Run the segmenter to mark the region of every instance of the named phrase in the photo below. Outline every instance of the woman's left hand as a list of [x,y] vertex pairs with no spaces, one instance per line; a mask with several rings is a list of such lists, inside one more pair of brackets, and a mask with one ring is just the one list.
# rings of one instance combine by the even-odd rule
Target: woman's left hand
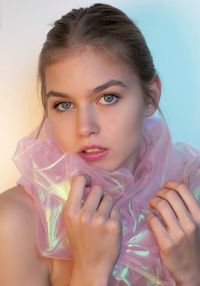
[[200,212],[200,208],[195,198],[185,184],[173,181],[169,181],[157,192],[155,197],[150,199],[149,205],[159,213],[161,219],[153,213],[148,215],[148,222],[156,238],[160,252],[160,254],[164,264],[178,285],[191,285],[200,286]]

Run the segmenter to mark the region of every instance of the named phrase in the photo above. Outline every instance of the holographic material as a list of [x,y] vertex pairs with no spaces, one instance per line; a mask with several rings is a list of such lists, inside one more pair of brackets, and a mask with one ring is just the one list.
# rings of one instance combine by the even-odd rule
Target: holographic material
[[[109,286],[148,286],[152,285],[171,286],[176,284],[162,263],[154,236],[147,224],[146,215],[153,210],[148,208],[147,200],[168,180],[183,181],[194,194],[197,200],[200,200],[200,153],[189,145],[182,143],[172,144],[169,131],[163,119],[155,117],[145,118],[144,133],[139,152],[136,167],[133,173],[123,167],[112,172],[108,172],[91,166],[76,154],[72,154],[61,150],[53,139],[47,120],[43,126],[39,138],[35,140],[38,128],[19,142],[13,158],[22,176],[17,183],[23,186],[35,201],[36,242],[41,255],[61,259],[73,259],[64,224],[63,210],[70,191],[72,177],[77,174],[89,174],[92,179],[92,185],[101,185],[105,193],[111,194],[121,213],[123,226],[123,235],[121,251],[117,262],[114,268]],[[83,204],[90,190],[89,186],[85,190],[83,198]]]

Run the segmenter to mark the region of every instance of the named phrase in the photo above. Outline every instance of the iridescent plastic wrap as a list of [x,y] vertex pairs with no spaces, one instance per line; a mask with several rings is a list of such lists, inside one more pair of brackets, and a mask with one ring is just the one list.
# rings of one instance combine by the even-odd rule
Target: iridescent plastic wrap
[[[19,142],[13,158],[22,176],[17,183],[23,186],[33,199],[35,204],[35,224],[36,242],[41,255],[61,259],[73,259],[64,224],[63,211],[70,189],[72,177],[76,174],[89,174],[92,179],[92,186],[96,184],[101,185],[105,193],[111,194],[120,209],[123,226],[123,235],[121,252],[112,274],[111,286],[124,285],[138,286],[155,285],[171,286],[175,284],[170,275],[163,265],[159,255],[158,248],[154,237],[147,224],[146,214],[151,211],[148,207],[147,200],[168,180],[183,181],[200,201],[200,153],[187,144],[179,143],[172,145],[169,131],[163,119],[157,117],[145,118],[144,133],[135,170],[133,174],[128,170],[121,168],[111,173],[91,166],[77,155],[61,151],[53,139],[46,119],[38,139],[35,139],[37,129]],[[90,188],[85,188],[83,203],[87,197]]]

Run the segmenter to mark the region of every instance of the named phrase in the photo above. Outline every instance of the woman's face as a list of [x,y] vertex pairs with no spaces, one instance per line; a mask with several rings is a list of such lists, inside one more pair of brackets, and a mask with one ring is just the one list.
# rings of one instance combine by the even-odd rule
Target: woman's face
[[[78,154],[79,156],[86,155],[84,158],[90,165],[101,168],[108,171],[113,171],[120,167],[127,167],[130,171],[134,170],[136,159],[141,141],[143,132],[143,123],[145,115],[146,106],[144,102],[143,95],[137,76],[130,72],[126,65],[116,61],[102,53],[89,52],[85,52],[66,57],[51,65],[47,66],[46,71],[47,108],[48,120],[53,135],[56,142],[63,151],[67,151]],[[84,154],[78,152],[85,146],[90,146],[97,145],[107,149],[106,152],[101,152],[100,157],[91,153],[95,148],[93,147]]]

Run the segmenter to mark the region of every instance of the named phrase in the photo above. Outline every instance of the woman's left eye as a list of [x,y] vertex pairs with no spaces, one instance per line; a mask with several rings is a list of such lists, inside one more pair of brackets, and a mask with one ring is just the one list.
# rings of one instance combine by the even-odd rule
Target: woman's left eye
[[103,105],[104,103],[99,101],[102,99],[104,99],[104,102],[108,103],[106,104],[111,104],[115,103],[119,100],[119,96],[118,96],[114,94],[105,94],[107,95],[103,95],[98,102],[102,103]]

